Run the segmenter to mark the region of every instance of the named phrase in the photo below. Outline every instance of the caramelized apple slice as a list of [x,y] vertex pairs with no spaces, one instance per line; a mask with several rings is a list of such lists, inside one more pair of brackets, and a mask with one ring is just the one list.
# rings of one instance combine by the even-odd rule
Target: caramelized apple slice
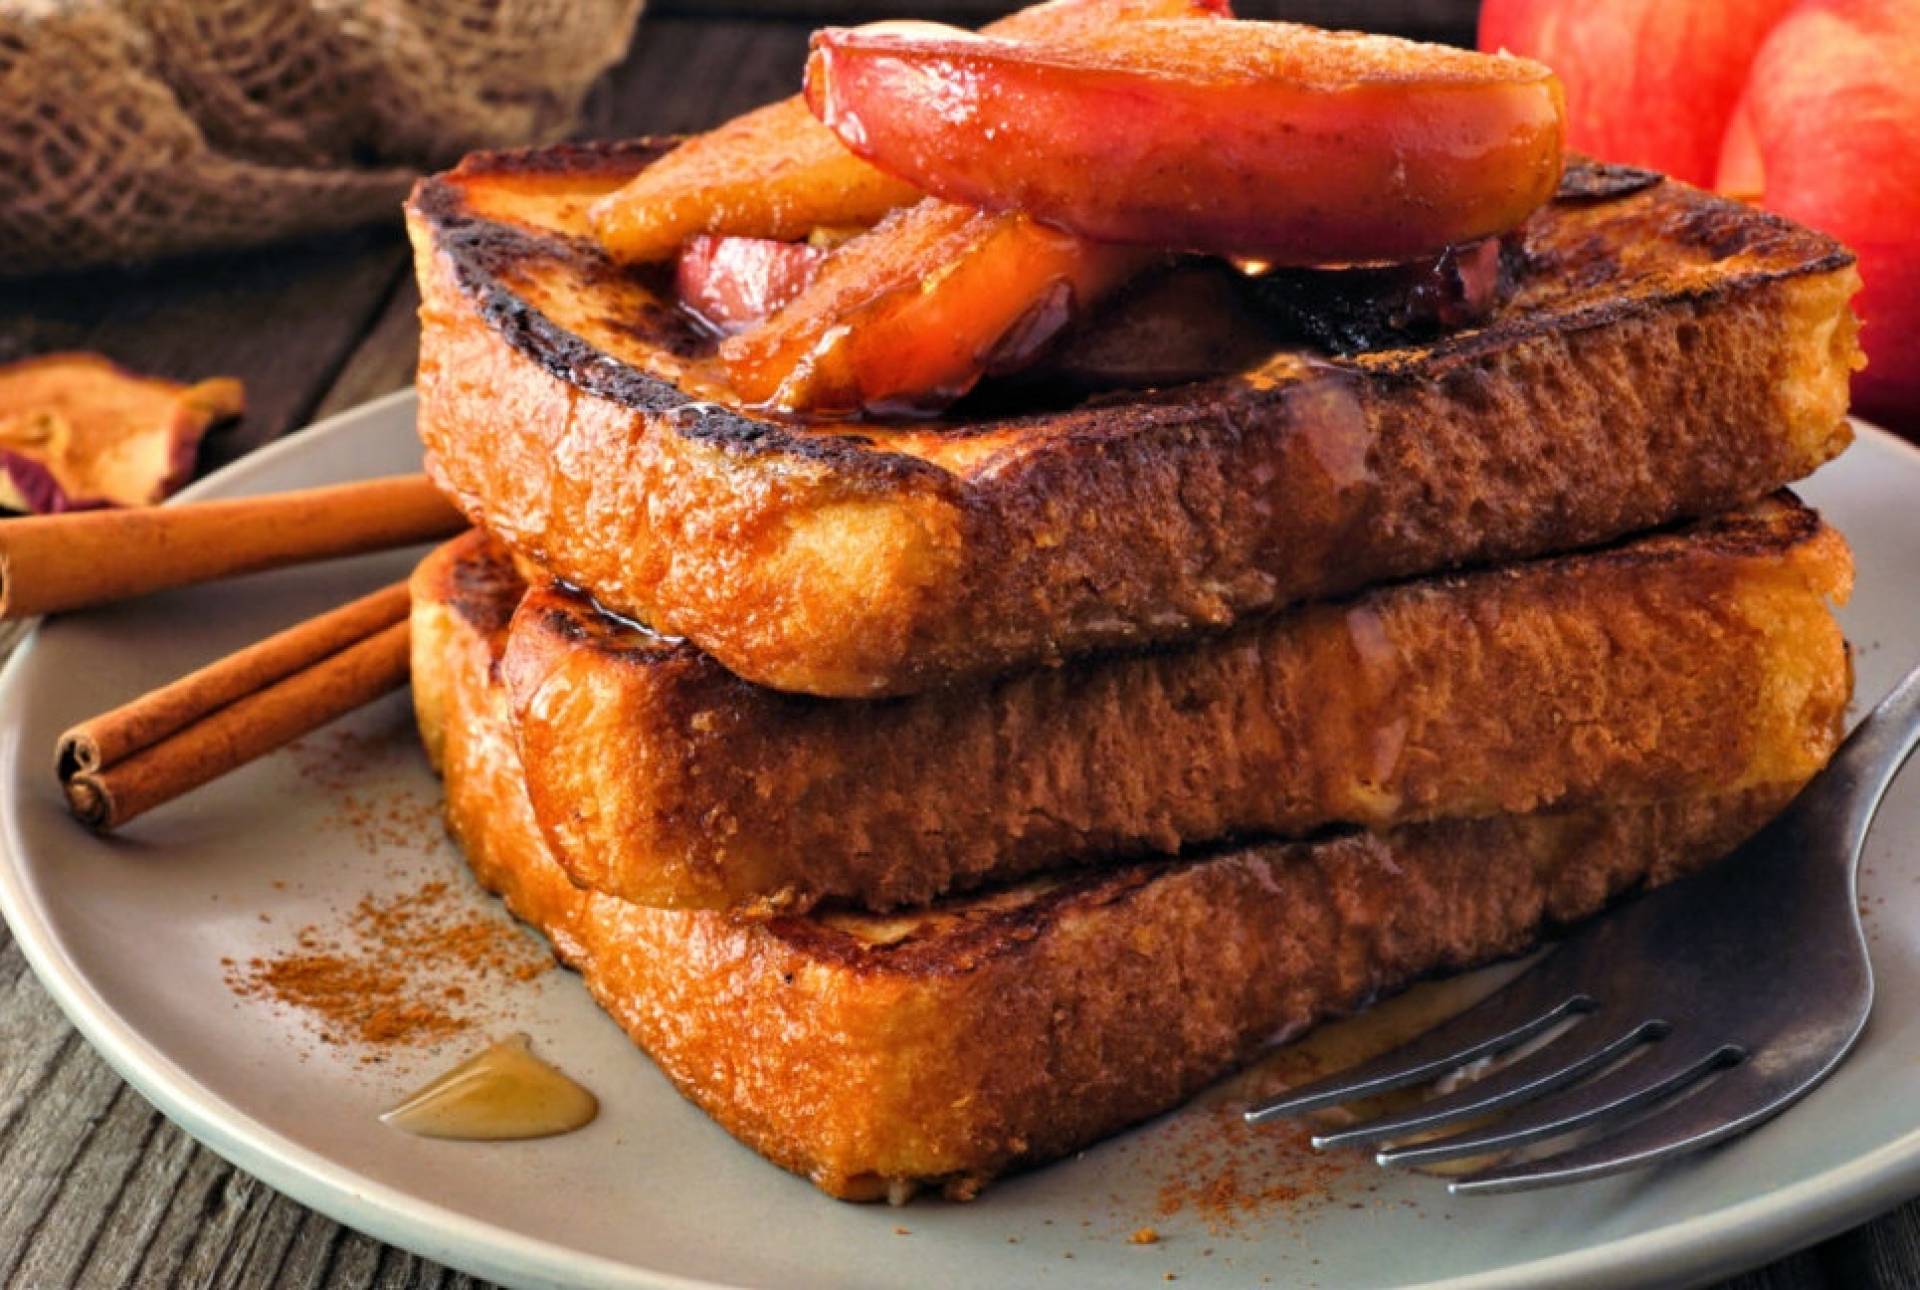
[[[804,239],[815,226],[872,225],[893,209],[920,199],[919,190],[855,157],[812,115],[803,99],[797,96],[758,109],[687,141],[615,193],[599,200],[589,213],[593,228],[610,256],[624,264],[669,259],[692,237],[704,233],[786,240]],[[985,29],[998,35],[1023,38],[1058,37],[1081,28],[1122,20],[1227,14],[1226,0],[1054,0],[1015,13]]]
[[688,243],[678,259],[675,290],[682,305],[719,332],[730,334],[758,322],[799,295],[813,279],[829,250],[809,243],[754,238],[700,236]]
[[625,263],[667,259],[695,235],[709,233],[786,240],[802,238],[817,224],[870,223],[894,207],[917,200],[919,191],[850,154],[810,113],[797,97],[767,105],[689,140],[591,208],[590,221],[610,257]]
[[720,352],[736,391],[749,403],[822,416],[854,413],[919,414],[934,411],[964,394],[987,372],[1015,369],[1031,361],[1077,312],[1124,281],[1154,257],[1151,251],[1095,244],[1013,213],[988,213],[929,199],[898,213],[832,255],[808,290],[764,324],[724,343]]
[[936,196],[985,209],[1016,210],[1091,238],[1249,256],[1286,264],[1402,260],[1510,229],[1552,194],[1561,168],[1561,87],[1546,67],[1528,60],[1281,23],[1173,21],[1112,24],[1061,38],[1009,39],[886,25],[816,34],[806,93],[816,113],[854,152]]

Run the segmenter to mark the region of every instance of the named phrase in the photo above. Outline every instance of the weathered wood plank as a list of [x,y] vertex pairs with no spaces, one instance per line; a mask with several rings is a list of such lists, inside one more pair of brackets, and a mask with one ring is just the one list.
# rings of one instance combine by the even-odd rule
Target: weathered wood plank
[[[79,1279],[84,1284],[111,1286],[135,1286],[142,1263],[158,1232],[172,1194],[198,1148],[189,1138],[163,1119],[144,1100],[132,1094],[123,1105],[127,1115],[144,1118],[150,1130],[136,1154],[117,1199],[110,1204],[98,1204],[85,1239],[90,1243]],[[84,1216],[75,1220],[86,1225]]]
[[385,1246],[357,1232],[348,1229],[334,1248],[323,1284],[343,1290],[365,1290],[375,1284]]
[[406,251],[397,227],[352,233],[316,242],[121,272],[100,272],[0,285],[0,360],[63,349],[95,350],[139,371],[185,379],[222,375],[239,377],[247,387],[248,411],[239,423],[211,436],[201,451],[202,469],[217,467],[304,424],[308,413],[359,341],[403,271]]
[[397,283],[363,339],[351,353],[338,374],[311,411],[308,419],[315,422],[413,384],[419,346],[418,289],[409,270]]
[[1716,1290],[1825,1290],[1830,1285],[1815,1253],[1804,1251],[1761,1268],[1726,1281]]
[[0,923],[0,999],[4,999],[20,979],[29,972],[25,959],[4,923]]
[[4,953],[18,967],[9,984],[0,993],[0,1166],[5,1166],[5,1145],[17,1137],[17,1124],[37,1098],[64,1057],[82,1044],[30,971],[9,936]]
[[248,1238],[244,1248],[237,1250],[227,1267],[228,1284],[239,1286],[317,1285],[317,1280],[303,1279],[302,1269],[309,1269],[316,1278],[320,1271],[312,1258],[300,1256],[302,1233],[307,1232],[306,1246],[313,1246],[318,1233],[330,1241],[339,1226],[277,1193],[270,1193],[248,1225]]
[[231,1247],[239,1242],[255,1198],[269,1191],[254,1178],[238,1171],[210,1151],[191,1145],[185,1166],[173,1184],[159,1222],[132,1278],[134,1284],[203,1287],[224,1284],[218,1275]]
[[1860,1228],[1847,1232],[1820,1247],[1819,1255],[1832,1285],[1850,1290],[1909,1290],[1920,1285],[1920,1199],[1916,1199]]
[[78,1043],[62,1045],[27,1107],[0,1140],[0,1282],[12,1281],[15,1268],[23,1260],[57,1193],[123,1086],[117,1076],[85,1046]]
[[[205,1269],[205,1275],[190,1274],[189,1279],[210,1286],[227,1286],[243,1284],[237,1274],[250,1260],[254,1249],[273,1232],[265,1217],[269,1210],[282,1206],[297,1210],[301,1208],[256,1179],[237,1170],[230,1170],[221,1194],[221,1202],[234,1209],[230,1223],[208,1226],[215,1239],[197,1238],[194,1250],[186,1262],[190,1269]],[[229,1237],[224,1249],[218,1242],[223,1234]]]
[[284,1258],[271,1281],[246,1284],[268,1284],[302,1290],[329,1285],[328,1275],[336,1250],[348,1237],[347,1230],[315,1213],[303,1211],[300,1223],[294,1230]]
[[13,1279],[23,1285],[52,1286],[78,1284],[102,1232],[109,1225],[133,1179],[137,1163],[162,1121],[132,1089],[122,1084],[95,1131],[67,1173],[26,1248]]
[[678,133],[706,128],[750,108],[799,91],[811,25],[804,23],[670,19],[645,22],[636,38],[634,50],[595,93],[584,115],[582,137],[602,138],[651,133]]

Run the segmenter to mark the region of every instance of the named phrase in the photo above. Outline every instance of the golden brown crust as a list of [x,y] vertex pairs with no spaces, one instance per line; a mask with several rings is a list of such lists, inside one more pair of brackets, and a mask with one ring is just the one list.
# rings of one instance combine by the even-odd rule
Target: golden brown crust
[[1596,552],[1408,583],[1286,613],[1188,646],[1085,660],[978,685],[865,703],[785,695],[740,681],[699,650],[606,617],[576,593],[542,584],[519,607],[502,664],[535,813],[562,863],[580,884],[650,906],[799,911],[825,899],[884,909],[1068,864],[1111,863],[1236,836],[1300,836],[1335,822],[1381,827],[1403,822],[1645,800],[1803,777],[1829,758],[1849,694],[1845,646],[1827,602],[1846,593],[1851,565],[1843,540],[1787,494],[1742,512]]
[[995,1173],[1056,1157],[1175,1105],[1270,1042],[1425,974],[1522,950],[1548,921],[1581,917],[1643,881],[1663,881],[1728,850],[1792,794],[1793,784],[1637,807],[1451,822],[1119,867],[1066,880],[1040,880],[897,917],[842,914],[742,923],[712,912],[652,910],[574,888],[544,846],[522,786],[503,689],[494,678],[498,616],[471,616],[452,592],[453,547],[431,556],[415,577],[415,686],[424,734],[446,779],[449,825],[481,881],[548,934],[603,1004],[689,1097],[750,1146],[837,1196],[868,1199],[926,1182],[968,1196]]
[[1327,361],[1286,352],[1244,377],[1022,417],[915,425],[795,426],[688,399],[725,399],[692,329],[666,305],[661,282],[614,268],[583,234],[586,200],[631,176],[667,144],[477,157],[420,185],[408,210],[423,296],[420,426],[434,478],[477,521],[605,602],[696,643],[738,675],[781,689],[840,696],[900,693],[1105,647],[1177,638],[1277,606],[1439,568],[1567,549],[1739,504],[1805,474],[1844,447],[1847,373],[1855,358],[1851,258],[1829,238],[1681,185],[1594,187],[1542,210],[1527,230],[1534,271],[1495,323],[1428,345]]

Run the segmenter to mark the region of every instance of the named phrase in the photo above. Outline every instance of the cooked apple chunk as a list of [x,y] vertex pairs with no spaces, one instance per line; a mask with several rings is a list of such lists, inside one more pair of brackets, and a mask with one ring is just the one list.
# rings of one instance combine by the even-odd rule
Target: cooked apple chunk
[[1090,238],[1259,258],[1286,265],[1409,259],[1510,229],[1552,194],[1561,166],[1562,95],[1547,67],[1524,59],[1282,23],[1148,20],[1046,37],[1005,38],[919,25],[826,30],[815,36],[806,92],[815,112],[854,151],[888,172],[946,200],[990,210],[1015,210]]
[[819,415],[929,413],[967,393],[984,374],[1021,367],[1036,357],[1067,323],[1154,258],[1154,251],[1096,244],[1014,213],[990,213],[929,199],[898,213],[831,255],[809,287],[768,321],[723,343],[721,354],[734,388],[745,401],[789,412]]
[[[691,139],[593,207],[590,221],[610,256],[626,264],[670,259],[696,235],[711,234],[798,241],[820,226],[871,226],[892,210],[920,199],[921,191],[857,158],[813,116],[803,98],[796,96],[756,110]],[[996,35],[1024,39],[1053,39],[1120,21],[1228,14],[1226,0],[1052,0],[1017,12],[984,29]]]
[[803,239],[816,224],[872,223],[895,207],[918,199],[920,192],[854,156],[812,116],[803,100],[793,98],[768,105],[687,141],[631,181],[625,188],[596,202],[589,218],[610,256],[627,263],[669,259],[694,236],[708,234],[787,240]]
[[829,250],[806,242],[737,237],[700,236],[692,240],[681,253],[676,268],[676,294],[682,306],[719,333],[731,334],[758,322],[796,297],[812,281]]

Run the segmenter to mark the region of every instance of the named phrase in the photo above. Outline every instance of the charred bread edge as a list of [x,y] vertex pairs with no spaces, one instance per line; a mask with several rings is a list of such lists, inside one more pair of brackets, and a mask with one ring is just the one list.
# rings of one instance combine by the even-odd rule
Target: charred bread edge
[[[557,324],[517,295],[501,268],[529,255],[586,262],[596,273],[619,272],[590,240],[506,225],[470,213],[455,178],[515,174],[634,174],[678,145],[679,139],[650,137],[627,141],[473,153],[448,174],[428,176],[417,183],[409,204],[438,234],[458,286],[506,343],[556,378],[594,396],[658,416],[695,404],[675,386],[612,357]],[[1854,264],[1854,254],[1827,238],[1831,250],[1790,267],[1748,270],[1734,280],[1594,302],[1565,313],[1447,336],[1417,348],[1403,365],[1391,362],[1391,350],[1374,350],[1365,378],[1383,381],[1431,379],[1439,370],[1505,349],[1543,332],[1567,333],[1607,326],[1674,305],[1724,298],[1784,280],[1830,272]],[[683,435],[743,455],[790,454],[876,481],[946,483],[953,477],[936,465],[817,430],[802,431],[703,402],[700,415],[672,424]],[[1570,159],[1557,199],[1588,205],[1629,196],[1665,180],[1652,172]],[[1726,223],[1788,232],[1798,227],[1779,216],[1705,193],[1701,216],[1726,216]],[[1202,383],[1223,394],[1281,399],[1285,391],[1258,392],[1229,381]],[[1323,366],[1358,376],[1362,370],[1329,355]],[[1197,398],[1195,411],[1211,415],[1212,399]],[[970,427],[955,424],[950,433],[965,437]]]

